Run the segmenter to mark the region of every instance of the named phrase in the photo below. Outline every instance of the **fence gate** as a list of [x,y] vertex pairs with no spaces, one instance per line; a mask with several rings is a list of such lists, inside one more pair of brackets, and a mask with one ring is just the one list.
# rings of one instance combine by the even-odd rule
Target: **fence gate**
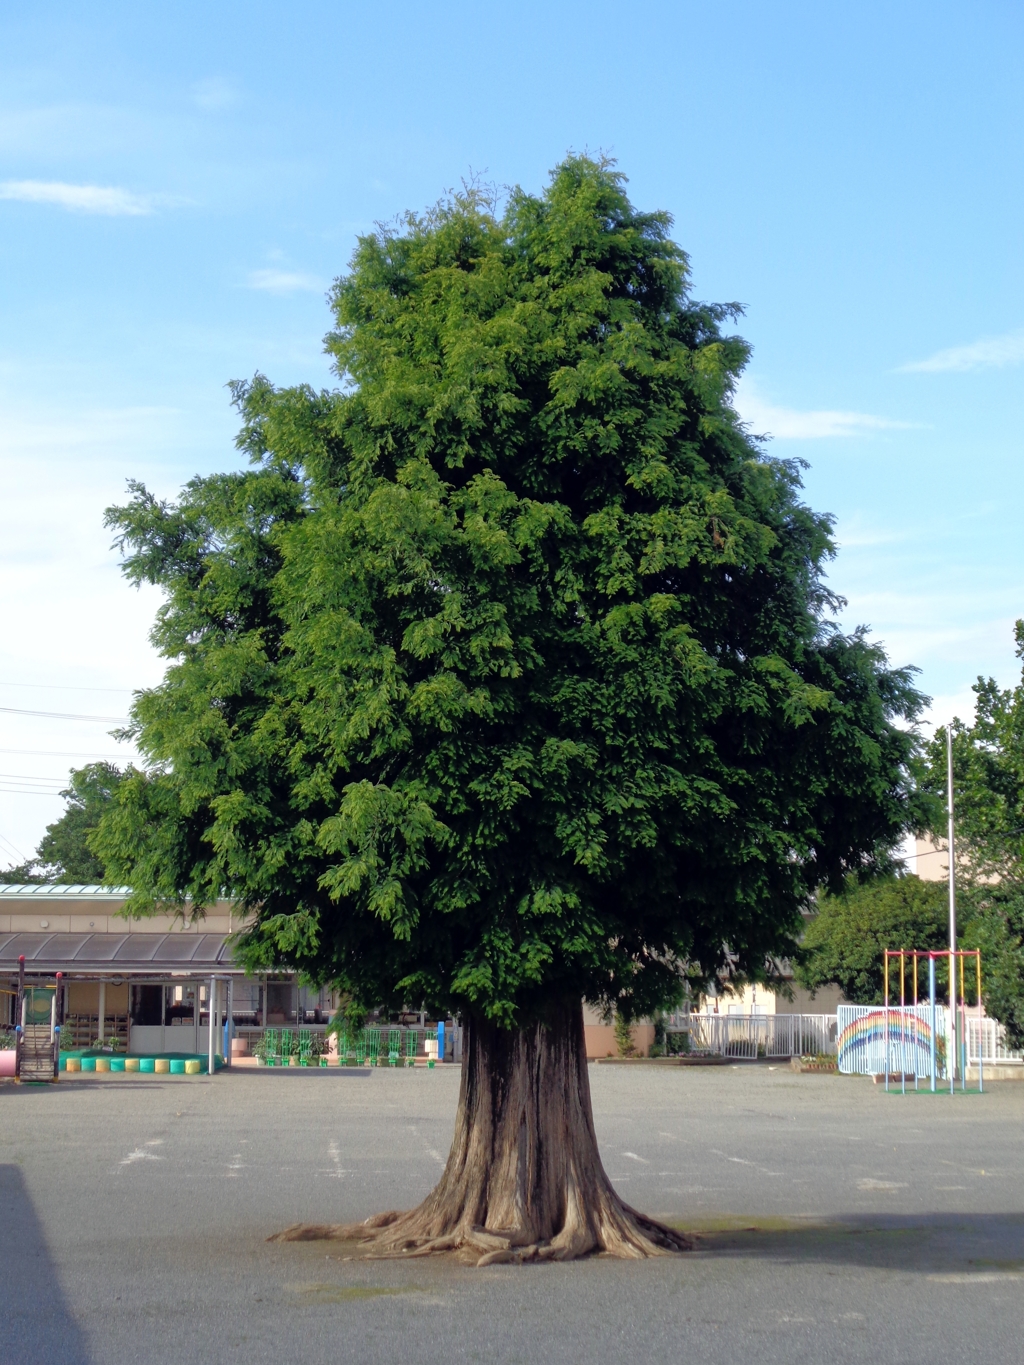
[[835,1054],[838,1024],[835,1015],[814,1015],[792,1014],[769,1015],[733,1014],[729,1015],[679,1014],[671,1017],[666,1027],[668,1032],[688,1032],[691,1052],[754,1060],[760,1057],[786,1058],[802,1055]]

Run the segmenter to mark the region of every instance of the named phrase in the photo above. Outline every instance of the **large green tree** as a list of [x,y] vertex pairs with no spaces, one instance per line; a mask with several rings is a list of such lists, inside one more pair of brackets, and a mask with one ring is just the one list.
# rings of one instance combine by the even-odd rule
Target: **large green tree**
[[[982,950],[983,996],[988,1012],[1004,1024],[1013,1045],[1024,1045],[1024,682],[1011,689],[1000,689],[992,679],[979,678],[975,686],[975,714],[972,724],[952,721],[959,923],[962,945]],[[938,728],[928,750],[930,788],[938,799],[946,794],[946,728]],[[1017,655],[1024,659],[1024,621],[1016,622]]]
[[[948,902],[945,882],[924,881],[914,876],[889,876],[850,886],[842,896],[823,895],[804,936],[794,975],[800,984],[814,991],[830,984],[838,986],[848,1000],[862,1004],[878,1004],[884,1000],[884,954],[886,949],[941,950],[948,945]],[[949,970],[943,962],[938,964],[939,988],[945,989]],[[899,1001],[899,976],[890,983],[890,1001]],[[927,977],[921,977],[920,990],[927,990]]]
[[332,296],[336,327],[326,340],[342,384],[336,392],[272,388],[263,378],[234,386],[250,470],[191,482],[176,506],[157,502],[142,488],[112,513],[130,578],[165,588],[154,639],[170,661],[164,683],[136,701],[134,735],[154,770],[126,781],[96,844],[112,876],[133,884],[136,913],[170,900],[203,906],[227,889],[252,916],[243,951],[253,965],[285,962],[372,1005],[424,1000],[462,1016],[467,1044],[455,1141],[441,1183],[419,1209],[366,1224],[376,1250],[456,1248],[481,1259],[650,1253],[682,1242],[617,1199],[597,1156],[585,1063],[581,1000],[642,1017],[725,971],[766,981],[774,958],[790,953],[812,890],[889,867],[893,845],[916,816],[908,769],[921,697],[862,632],[847,637],[830,624],[829,521],[802,505],[797,467],[768,457],[730,405],[749,347],[721,329],[738,309],[696,303],[666,214],[637,212],[612,165],[574,156],[557,168],[542,196],[513,191],[502,208],[474,187],[362,240]]

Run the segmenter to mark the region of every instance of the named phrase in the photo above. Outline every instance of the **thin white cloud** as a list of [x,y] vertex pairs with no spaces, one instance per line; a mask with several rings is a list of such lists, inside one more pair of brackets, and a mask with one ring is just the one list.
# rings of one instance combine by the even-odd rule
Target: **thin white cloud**
[[276,269],[263,269],[250,272],[247,282],[249,288],[282,294],[303,291],[320,292],[324,286],[322,281],[309,274]]
[[941,372],[968,372],[981,369],[1003,368],[1024,363],[1024,330],[997,337],[985,339],[963,346],[944,349],[921,361],[911,362],[899,367],[900,372],[936,373]]
[[143,216],[152,213],[154,201],[121,188],[29,180],[0,182],[0,199],[31,203],[55,205],[68,211],[109,216]]
[[803,440],[855,436],[875,431],[909,429],[917,424],[898,421],[873,415],[843,410],[800,410],[776,405],[762,399],[748,382],[739,386],[735,395],[734,404],[742,419],[754,432],[779,438]]
[[231,107],[239,101],[237,91],[231,83],[221,78],[211,78],[195,84],[192,88],[192,97],[195,104],[200,108],[207,111],[216,111]]
[[971,724],[976,714],[976,697],[970,688],[964,687],[952,693],[934,697],[923,719],[924,727],[931,729],[946,724],[954,717]]

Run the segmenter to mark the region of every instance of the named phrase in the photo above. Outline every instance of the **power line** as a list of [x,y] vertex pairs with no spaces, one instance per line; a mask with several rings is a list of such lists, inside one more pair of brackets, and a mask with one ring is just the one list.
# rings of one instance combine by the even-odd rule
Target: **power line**
[[102,754],[95,751],[51,751],[29,750],[10,748],[0,748],[0,754],[4,754],[24,756],[45,756],[89,758],[99,761],[112,761],[126,759],[131,756],[124,754]]
[[109,716],[86,715],[33,710],[0,706],[0,713],[76,721],[89,721],[119,723],[128,724],[128,718],[121,716],[117,717]]
[[117,693],[129,695],[135,690],[130,688],[108,688],[73,685],[45,684],[35,683],[31,684],[8,682],[0,682],[0,687],[4,687],[35,690],[69,690],[108,693]]
[[24,863],[28,861],[23,853],[9,840],[0,833],[0,844],[5,845],[7,849],[14,853],[15,857],[19,862]]
[[30,782],[35,786],[67,786],[67,777],[35,777],[30,773],[0,773],[0,782]]

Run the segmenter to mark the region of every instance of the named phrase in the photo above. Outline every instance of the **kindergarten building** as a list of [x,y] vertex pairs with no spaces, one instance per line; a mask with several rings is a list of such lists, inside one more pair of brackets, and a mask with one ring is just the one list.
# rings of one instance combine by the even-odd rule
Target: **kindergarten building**
[[270,1025],[327,1023],[335,1006],[330,992],[301,989],[294,974],[282,972],[249,977],[233,957],[229,937],[241,927],[230,901],[219,901],[203,918],[191,923],[170,915],[131,921],[120,915],[129,891],[121,887],[41,885],[0,885],[0,988],[0,1024],[13,1024],[13,996],[22,956],[27,980],[62,976],[63,1044],[66,1048],[89,1047],[98,1039],[115,1039],[121,1051],[207,1053],[211,1002],[220,1019],[229,1007],[236,1030],[257,1029]]

